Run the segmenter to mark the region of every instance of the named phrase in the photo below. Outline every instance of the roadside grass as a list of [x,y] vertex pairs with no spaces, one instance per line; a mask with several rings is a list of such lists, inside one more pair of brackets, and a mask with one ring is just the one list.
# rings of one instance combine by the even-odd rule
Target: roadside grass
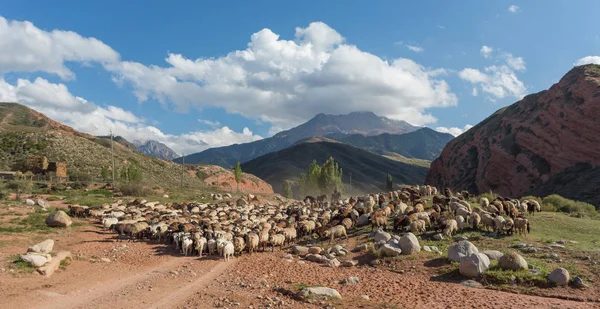
[[33,273],[35,269],[34,268],[33,266],[22,260],[21,261],[20,255],[14,255],[9,257],[8,261],[10,262],[10,267],[18,272],[23,273]]
[[[47,208],[47,211],[44,211],[40,208],[35,208],[35,211],[30,213],[24,218],[14,218],[9,221],[8,224],[4,224],[0,226],[0,233],[18,233],[35,232],[43,234],[50,233],[54,230],[61,229],[48,227],[45,223],[47,216],[59,209],[55,208]],[[86,222],[74,221],[71,227],[77,227],[86,225]]]

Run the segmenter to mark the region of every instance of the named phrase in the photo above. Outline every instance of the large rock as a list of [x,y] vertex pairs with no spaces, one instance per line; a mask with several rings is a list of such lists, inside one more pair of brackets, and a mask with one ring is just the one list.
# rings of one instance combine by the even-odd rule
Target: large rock
[[34,267],[40,267],[44,265],[49,261],[48,257],[40,254],[30,253],[29,254],[21,255],[21,259],[29,264]]
[[327,265],[330,267],[335,268],[339,267],[342,264],[335,258],[333,258],[327,261]]
[[413,255],[418,253],[421,249],[421,247],[416,236],[412,233],[408,233],[406,234],[400,238],[399,244],[403,254],[408,255]]
[[549,274],[548,279],[551,282],[560,285],[567,285],[569,281],[570,277],[569,273],[566,269],[562,268],[556,268]]
[[389,233],[382,231],[377,231],[373,237],[375,242],[378,242],[382,240],[386,242],[387,242],[391,239],[391,235]]
[[45,265],[37,269],[38,272],[43,275],[48,276],[48,277],[52,275],[55,270],[60,266],[61,261],[68,259],[71,259],[71,253],[68,251],[62,251],[57,253],[55,257]]
[[322,248],[318,247],[312,247],[308,248],[308,253],[313,254],[319,254],[323,251]]
[[465,189],[472,193],[480,193],[492,190],[502,196],[523,196],[527,193],[539,196],[558,194],[567,198],[585,201],[595,205],[600,205],[600,194],[597,194],[600,175],[600,144],[598,140],[598,124],[600,120],[600,110],[598,104],[600,77],[600,66],[590,64],[573,68],[557,83],[548,90],[526,96],[520,101],[498,111],[471,129],[452,140],[447,144],[438,158],[432,162],[424,183],[440,188]]
[[306,255],[306,260],[313,262],[320,263],[325,263],[329,261],[330,260],[321,255],[317,254],[310,254]]
[[47,202],[42,199],[38,199],[37,201],[37,205],[42,206],[40,207],[45,208],[47,206]]
[[330,250],[331,253],[333,253],[338,256],[343,256],[347,254],[348,252],[347,250],[340,245],[334,245]]
[[72,222],[71,218],[63,211],[59,210],[49,215],[45,221],[46,225],[50,227],[67,227],[71,226]]
[[294,254],[303,255],[305,255],[309,253],[309,248],[304,246],[296,245],[292,247],[292,250]]
[[480,252],[484,254],[491,260],[495,260],[498,261],[503,255],[503,253],[499,251],[495,250],[487,250]]
[[36,203],[34,203],[36,202],[30,199],[26,199],[25,202],[26,205],[31,206],[35,206]]
[[527,270],[528,268],[528,264],[525,259],[516,252],[513,251],[508,254],[502,256],[498,261],[499,261],[499,265],[502,269],[509,270],[515,270],[513,271],[522,270]]
[[50,239],[48,239],[29,247],[27,251],[28,252],[44,253],[44,254],[52,252],[54,244],[54,240]]
[[340,281],[340,284],[347,284],[352,285],[359,284],[359,282],[360,282],[358,277],[351,276],[351,277],[344,278],[344,279]]
[[306,298],[306,297],[311,296],[317,298],[332,298],[341,299],[341,296],[337,290],[331,288],[323,287],[309,287],[311,288],[307,288],[300,291],[300,295]]
[[461,241],[456,244],[449,247],[448,250],[448,258],[452,261],[456,262],[460,262],[461,258],[464,257],[468,256],[474,253],[478,253],[479,252],[477,248],[473,244],[468,241]]
[[391,244],[384,244],[384,245],[380,247],[380,250],[383,255],[391,257],[398,256],[401,254],[402,254],[402,250],[400,248],[392,246]]
[[341,262],[341,266],[344,267],[353,267],[358,265],[358,261],[354,260],[348,260]]
[[357,220],[357,221],[356,225],[360,227],[360,226],[364,226],[368,224],[369,224],[370,220],[369,219],[369,215],[367,214],[362,214]]
[[481,253],[473,253],[468,256],[461,258],[459,266],[459,271],[461,275],[471,278],[475,278],[484,273],[489,269],[490,264],[490,260],[485,254]]

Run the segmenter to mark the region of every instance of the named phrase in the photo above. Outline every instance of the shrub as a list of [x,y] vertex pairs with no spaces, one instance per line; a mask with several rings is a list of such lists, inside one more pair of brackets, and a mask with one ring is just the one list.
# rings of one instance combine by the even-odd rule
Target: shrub
[[0,190],[0,200],[3,200],[7,199],[9,195],[8,194],[6,191]]
[[133,196],[140,197],[145,196],[149,194],[149,190],[142,185],[138,183],[126,182],[128,183],[123,183],[119,188],[120,191],[123,195],[128,196]]
[[555,194],[544,197],[543,204],[551,204],[559,211],[570,214],[577,217],[594,217],[598,214],[595,209],[593,205],[587,203],[568,199],[556,194]]

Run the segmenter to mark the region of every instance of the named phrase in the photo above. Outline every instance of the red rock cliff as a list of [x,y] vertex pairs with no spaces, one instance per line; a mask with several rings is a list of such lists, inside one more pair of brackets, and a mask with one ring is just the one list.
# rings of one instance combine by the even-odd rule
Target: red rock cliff
[[555,193],[571,198],[588,201],[596,205],[600,203],[600,65],[587,65],[574,68],[548,90],[527,96],[522,100],[500,110],[447,144],[439,158],[434,161],[426,178],[426,182],[439,188],[464,189],[477,193],[493,191],[504,196],[519,197],[529,193],[544,195]]

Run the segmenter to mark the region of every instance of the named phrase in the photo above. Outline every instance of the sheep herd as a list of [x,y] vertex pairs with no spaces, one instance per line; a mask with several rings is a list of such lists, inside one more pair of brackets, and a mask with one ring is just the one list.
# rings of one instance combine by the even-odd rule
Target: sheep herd
[[142,240],[170,244],[183,255],[220,256],[226,261],[237,255],[288,246],[303,238],[317,238],[333,242],[338,238],[348,238],[348,231],[356,227],[371,224],[371,228],[421,234],[432,233],[422,237],[449,237],[463,229],[481,229],[510,235],[515,231],[521,234],[530,232],[530,224],[526,216],[542,210],[536,200],[520,200],[497,197],[490,202],[487,198],[481,198],[471,206],[469,193],[465,191],[454,193],[446,188],[440,196],[436,188],[426,185],[407,187],[390,192],[343,198],[336,192],[328,202],[326,198],[308,196],[301,201],[276,197],[278,203],[262,202],[255,196],[248,194],[236,200],[231,197],[223,199],[220,195],[211,195],[213,201],[209,203],[186,202],[181,204],[152,202],[137,199],[129,202],[119,201],[97,207],[70,205],[69,209],[72,216],[94,218],[101,222],[105,233],[110,230],[118,234],[117,239]]

